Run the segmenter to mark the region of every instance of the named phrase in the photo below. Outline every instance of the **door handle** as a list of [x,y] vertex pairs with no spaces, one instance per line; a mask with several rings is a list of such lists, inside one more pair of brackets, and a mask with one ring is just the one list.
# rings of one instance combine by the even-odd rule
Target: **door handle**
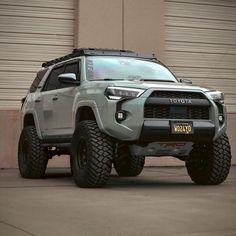
[[57,98],[56,96],[51,99],[54,100],[54,101],[59,99],[58,98],[58,96]]
[[36,103],[41,102],[41,98],[37,98],[35,101]]

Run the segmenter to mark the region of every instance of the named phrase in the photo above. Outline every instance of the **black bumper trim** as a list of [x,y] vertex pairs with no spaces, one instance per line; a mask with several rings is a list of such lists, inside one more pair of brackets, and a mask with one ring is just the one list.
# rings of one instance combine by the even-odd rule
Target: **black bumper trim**
[[172,134],[171,131],[171,120],[145,120],[142,129],[139,141],[144,142],[165,141],[212,141],[215,133],[215,127],[212,121],[208,120],[201,121],[193,120],[177,120],[180,122],[187,122],[189,121],[193,122],[194,133],[192,134]]
[[53,143],[51,144],[58,143],[71,143],[72,141],[72,135],[46,135],[48,136],[43,136],[43,138],[42,142],[48,144]]

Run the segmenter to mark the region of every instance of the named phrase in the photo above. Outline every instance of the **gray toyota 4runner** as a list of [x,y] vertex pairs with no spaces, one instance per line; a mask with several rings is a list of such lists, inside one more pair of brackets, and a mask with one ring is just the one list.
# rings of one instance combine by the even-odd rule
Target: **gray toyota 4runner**
[[40,178],[44,177],[48,160],[56,155],[69,154],[71,158],[71,168],[76,184],[81,187],[101,187],[108,181],[113,164],[115,169],[119,176],[136,176],[140,174],[144,166],[145,156],[172,156],[186,162],[187,173],[196,184],[220,184],[225,180],[229,172],[231,160],[230,144],[226,132],[226,111],[223,94],[218,91],[192,85],[189,80],[178,80],[170,70],[152,55],[147,55],[130,51],[86,48],[88,49],[74,49],[72,53],[60,58],[43,63],[27,95],[22,101],[22,130],[19,142],[18,153],[19,170],[22,177],[27,178]]

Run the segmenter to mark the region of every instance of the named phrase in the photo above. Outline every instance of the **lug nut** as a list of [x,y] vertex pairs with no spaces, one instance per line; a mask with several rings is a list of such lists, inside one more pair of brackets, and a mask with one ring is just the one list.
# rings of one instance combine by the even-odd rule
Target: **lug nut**
[[223,115],[219,115],[219,117],[218,118],[220,123],[223,123],[224,121],[224,116]]

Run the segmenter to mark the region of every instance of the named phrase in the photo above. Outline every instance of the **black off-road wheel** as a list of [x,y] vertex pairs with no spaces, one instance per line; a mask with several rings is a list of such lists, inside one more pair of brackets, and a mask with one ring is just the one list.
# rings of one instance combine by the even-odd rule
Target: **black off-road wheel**
[[114,167],[118,175],[121,176],[125,177],[125,176],[129,177],[133,177],[137,176],[142,172],[145,162],[145,156],[132,156],[129,149],[127,145],[123,144],[117,144],[115,150]]
[[186,162],[187,171],[193,182],[197,184],[206,185],[217,185],[225,181],[229,173],[230,168],[231,164],[231,154],[229,141],[227,135],[223,133],[218,139],[211,143],[205,144],[196,144],[193,149],[188,160]]
[[48,161],[48,157],[45,149],[42,145],[42,143],[37,134],[36,128],[33,126],[29,126],[27,127],[26,127],[22,130],[19,142],[18,149],[18,161],[19,169],[20,173],[23,178],[42,178],[44,177]]
[[100,187],[104,186],[107,182],[109,178],[111,172],[113,156],[113,146],[112,142],[109,137],[100,131],[95,121],[88,120],[86,121],[82,121],[78,124],[72,139],[72,170],[74,179],[76,183],[79,187],[88,188],[93,188]]

